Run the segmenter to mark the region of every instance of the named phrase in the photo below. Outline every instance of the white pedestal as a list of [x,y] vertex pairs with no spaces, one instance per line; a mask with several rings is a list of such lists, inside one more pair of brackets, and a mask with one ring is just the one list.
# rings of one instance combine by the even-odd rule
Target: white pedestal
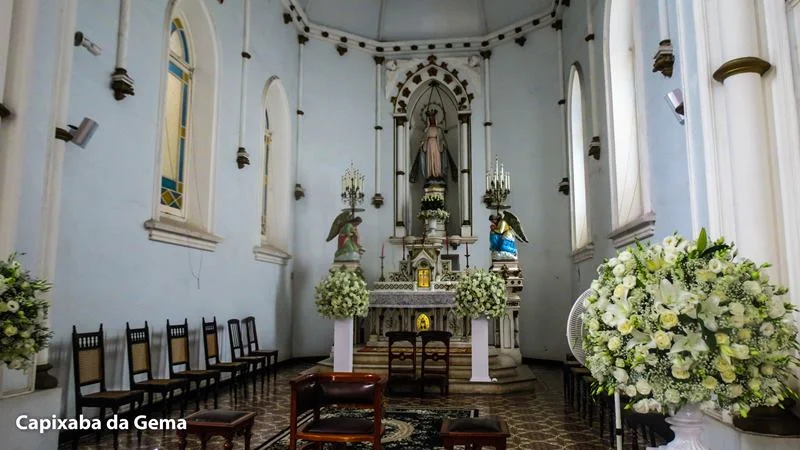
[[345,319],[338,319],[334,320],[334,346],[333,350],[334,358],[334,372],[353,372],[353,317]]
[[472,345],[471,354],[472,369],[471,382],[491,382],[489,375],[489,353],[488,345],[489,327],[487,318],[481,318],[477,319],[472,319]]

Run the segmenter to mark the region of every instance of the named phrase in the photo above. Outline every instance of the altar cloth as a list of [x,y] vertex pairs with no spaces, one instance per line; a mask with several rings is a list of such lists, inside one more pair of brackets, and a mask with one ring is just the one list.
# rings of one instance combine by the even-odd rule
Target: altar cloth
[[389,308],[453,308],[455,305],[455,294],[451,291],[406,291],[398,290],[394,291],[384,290],[370,292],[370,307]]

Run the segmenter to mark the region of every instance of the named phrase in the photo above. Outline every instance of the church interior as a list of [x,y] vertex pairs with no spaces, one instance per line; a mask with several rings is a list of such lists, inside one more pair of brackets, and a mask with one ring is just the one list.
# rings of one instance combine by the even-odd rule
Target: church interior
[[[739,256],[772,263],[768,276],[788,288],[787,303],[800,307],[800,12],[799,0],[1,0],[0,5],[0,260],[0,382],[0,432],[8,449],[215,448],[294,449],[315,441],[335,443],[324,448],[435,449],[439,448],[598,449],[656,447],[675,438],[665,415],[616,410],[614,396],[595,392],[597,380],[573,349],[568,322],[604,262],[639,242],[660,242],[671,235],[723,237],[735,241]],[[800,409],[792,402],[770,421],[775,429],[751,429],[726,414],[706,413],[703,438],[710,449],[799,449]],[[462,308],[463,281],[472,274],[498,281],[502,305],[478,319]],[[30,317],[11,296],[11,275],[26,272],[25,289],[40,290],[41,308]],[[356,419],[336,416],[339,404],[356,404]],[[355,313],[338,296],[356,292],[360,305]],[[11,320],[45,329],[34,336]],[[116,417],[130,419],[130,428],[112,425]]]

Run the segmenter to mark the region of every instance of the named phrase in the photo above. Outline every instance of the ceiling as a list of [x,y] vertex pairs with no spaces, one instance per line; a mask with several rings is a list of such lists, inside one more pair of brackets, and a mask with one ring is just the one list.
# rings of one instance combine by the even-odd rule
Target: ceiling
[[554,0],[296,0],[311,22],[324,27],[342,31],[377,41],[415,41],[419,40],[464,38],[484,36],[525,19],[553,10]]

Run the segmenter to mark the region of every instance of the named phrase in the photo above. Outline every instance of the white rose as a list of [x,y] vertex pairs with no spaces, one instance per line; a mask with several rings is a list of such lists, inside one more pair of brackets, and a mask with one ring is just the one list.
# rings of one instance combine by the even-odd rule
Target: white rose
[[642,399],[635,403],[634,402],[633,409],[634,411],[640,414],[645,414],[649,412],[649,404],[648,399]]
[[633,289],[636,285],[636,277],[635,277],[631,275],[628,275],[623,278],[622,285],[627,288],[629,289]]
[[770,322],[764,322],[760,327],[760,332],[763,336],[768,337],[772,336],[774,334],[775,330],[775,329],[774,325]]
[[[613,294],[613,296],[619,299],[626,299],[628,294],[628,290],[625,286],[620,284],[615,287]],[[616,266],[619,267],[623,267],[621,266]]]
[[779,298],[773,298],[770,302],[768,306],[768,316],[773,319],[779,318],[783,316],[786,312],[786,310],[783,301]]
[[709,261],[708,266],[709,270],[710,270],[716,274],[720,273],[723,269],[724,268],[723,263],[719,260],[715,258],[713,258]]
[[756,281],[752,280],[748,280],[743,283],[743,288],[745,292],[751,295],[757,295],[761,293],[761,288],[760,284]]
[[636,386],[630,385],[629,385],[625,387],[624,391],[626,396],[631,397],[632,397],[636,396],[637,392],[637,390]]
[[618,259],[623,262],[625,262],[629,261],[633,259],[633,255],[628,251],[627,250],[622,252],[618,255]]
[[19,309],[19,304],[17,301],[13,300],[8,300],[7,305],[8,311],[12,313],[16,313]]
[[609,340],[607,345],[608,349],[612,351],[616,351],[620,349],[622,344],[622,343],[620,338],[616,336],[612,336]]
[[669,247],[674,247],[677,245],[677,241],[676,237],[671,235],[664,238],[662,244],[663,242],[664,247],[671,248]]
[[631,333],[633,329],[633,325],[630,320],[625,320],[617,326],[617,330],[623,335],[627,335]]
[[623,276],[626,273],[627,269],[624,264],[620,264],[620,265],[615,266],[612,271],[612,272],[615,276],[619,278]]
[[652,389],[648,382],[643,379],[638,380],[635,385],[637,391],[641,394],[644,395],[648,395],[651,393]]
[[671,336],[667,333],[661,330],[660,330],[653,334],[653,339],[658,349],[663,350],[669,349],[672,345]]
[[627,383],[629,376],[627,372],[624,369],[620,368],[615,368],[612,374],[617,381],[618,382],[622,384]]
[[612,267],[613,267],[617,266],[620,262],[618,258],[612,258],[608,261],[608,265]]
[[732,398],[736,398],[742,395],[744,391],[742,386],[738,384],[732,384],[727,387],[727,393],[728,397]]
[[676,263],[678,255],[676,252],[666,252],[664,256],[664,262],[669,265],[673,265]]
[[740,316],[744,314],[745,310],[744,306],[740,303],[739,303],[734,302],[729,305],[729,309],[730,313],[734,316]]

